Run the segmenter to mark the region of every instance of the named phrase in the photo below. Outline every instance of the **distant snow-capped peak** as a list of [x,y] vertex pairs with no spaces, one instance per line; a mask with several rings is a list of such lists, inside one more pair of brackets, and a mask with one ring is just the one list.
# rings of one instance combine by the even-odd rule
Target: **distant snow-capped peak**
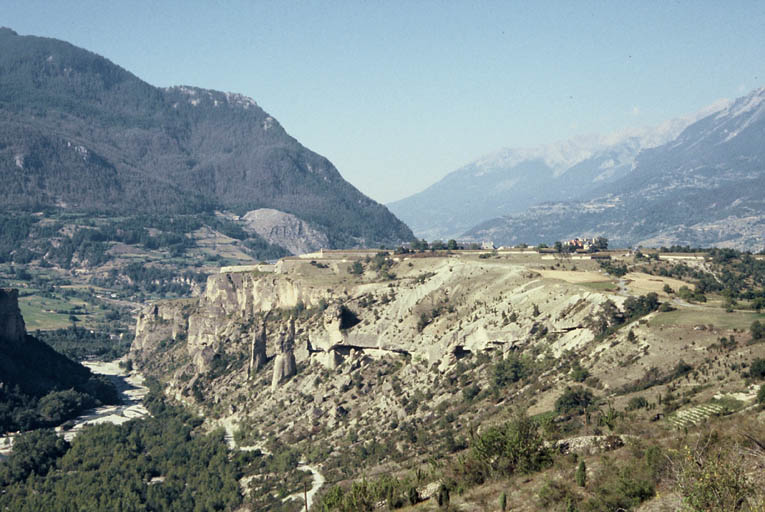
[[762,106],[763,102],[765,102],[765,87],[760,87],[762,88],[756,89],[746,96],[740,97],[736,101],[728,103],[718,114],[715,119],[720,119],[726,117],[737,117],[743,114],[754,111]]
[[[569,168],[606,150],[618,151],[618,161],[612,164],[629,164],[640,150],[657,147],[673,140],[688,126],[705,117],[732,108],[733,102],[727,99],[721,99],[698,111],[688,115],[668,120],[654,126],[632,127],[605,135],[593,134],[576,136],[569,139],[535,147],[523,148],[504,148],[480,158],[472,163],[475,177],[486,174],[495,170],[513,167],[525,161],[542,160],[557,175],[563,174]],[[765,88],[758,90],[757,103],[752,99],[737,111],[754,108],[765,98]]]

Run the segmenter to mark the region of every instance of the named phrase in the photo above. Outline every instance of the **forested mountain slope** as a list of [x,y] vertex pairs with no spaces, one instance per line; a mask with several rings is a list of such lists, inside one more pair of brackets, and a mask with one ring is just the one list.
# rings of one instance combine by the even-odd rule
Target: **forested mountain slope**
[[412,232],[381,205],[368,198],[344,180],[331,162],[301,145],[252,100],[240,95],[188,87],[156,88],[100,56],[58,40],[19,35],[9,29],[0,29],[0,172],[4,185],[0,208],[25,210],[58,209],[115,213],[209,213],[216,209],[241,214],[266,207],[295,215],[327,236],[332,247],[392,243],[412,238]]

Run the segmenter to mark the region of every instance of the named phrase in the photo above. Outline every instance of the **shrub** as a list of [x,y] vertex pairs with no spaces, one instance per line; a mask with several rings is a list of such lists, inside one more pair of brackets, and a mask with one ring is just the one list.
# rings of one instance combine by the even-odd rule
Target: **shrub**
[[660,304],[656,293],[652,292],[644,296],[636,297],[629,297],[625,300],[624,305],[625,315],[629,321],[646,315],[658,309]]
[[693,510],[718,510],[731,511],[744,510],[748,500],[754,495],[755,490],[747,475],[747,469],[733,454],[719,446],[712,449],[706,447],[693,449],[687,448],[673,461],[678,488],[687,507]]
[[476,383],[472,385],[462,389],[463,399],[466,401],[471,401],[480,393],[481,389]]
[[579,510],[591,512],[609,512],[619,510],[631,510],[642,502],[654,496],[656,480],[645,460],[633,460],[625,466],[619,467],[615,466],[610,460],[606,460],[591,489],[593,496],[579,507]]
[[627,405],[626,410],[630,411],[639,409],[647,407],[648,403],[647,399],[641,396],[635,396],[637,397],[632,397],[629,401]]
[[361,275],[364,271],[364,269],[360,261],[356,260],[348,269],[348,273],[355,275]]
[[749,374],[751,378],[761,379],[765,378],[765,359],[759,358],[753,360],[750,367]]
[[515,355],[511,354],[505,358],[498,361],[494,366],[492,372],[492,383],[495,388],[501,388],[511,383],[515,383],[529,375],[529,365],[522,359]]
[[552,480],[545,483],[538,492],[539,510],[577,510],[576,506],[578,498],[575,492],[571,489],[567,483],[557,480]]
[[450,501],[450,494],[449,487],[442,483],[441,483],[438,491],[437,500],[439,508],[448,508]]
[[563,394],[556,400],[555,409],[557,413],[583,412],[594,400],[594,396],[590,391],[580,387],[567,387]]
[[540,470],[551,462],[551,453],[544,443],[539,431],[537,422],[530,418],[523,412],[517,411],[511,420],[502,425],[490,427],[486,432],[473,438],[472,449],[473,457],[490,468],[491,472],[501,475],[508,475],[516,473],[528,473]]
[[676,364],[673,370],[671,379],[676,379],[684,376],[692,371],[693,371],[693,367],[689,365],[682,359]]
[[765,337],[765,326],[756,319],[750,326],[750,332],[753,340],[759,340]]
[[586,487],[586,465],[584,460],[581,460],[577,468],[575,476],[576,483],[581,487]]
[[573,381],[580,383],[584,382],[590,375],[590,372],[586,369],[582,367],[576,362],[572,370],[571,376]]
[[416,487],[414,486],[410,486],[407,493],[408,501],[410,505],[416,505],[420,500],[420,498]]

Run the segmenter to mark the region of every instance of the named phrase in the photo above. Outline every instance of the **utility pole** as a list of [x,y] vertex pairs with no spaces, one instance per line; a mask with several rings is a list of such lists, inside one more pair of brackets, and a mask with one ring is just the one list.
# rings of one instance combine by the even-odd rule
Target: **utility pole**
[[304,480],[304,493],[305,507],[305,511],[308,512],[307,492],[307,484]]

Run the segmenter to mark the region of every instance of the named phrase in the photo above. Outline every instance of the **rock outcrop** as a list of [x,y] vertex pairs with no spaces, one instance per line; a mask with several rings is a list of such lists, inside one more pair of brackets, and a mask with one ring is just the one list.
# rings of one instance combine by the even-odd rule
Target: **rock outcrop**
[[333,292],[314,284],[307,280],[300,280],[288,275],[270,274],[265,275],[254,272],[233,272],[224,274],[214,274],[208,277],[205,292],[200,302],[200,306],[205,309],[215,308],[225,316],[241,316],[249,318],[273,310],[294,308],[300,303],[308,307],[318,304],[322,299],[326,300],[332,297]]
[[57,352],[49,345],[28,334],[18,305],[18,289],[0,289],[0,389],[5,388],[18,397],[3,402],[5,417],[0,418],[0,435],[3,431],[2,426],[19,426],[13,411],[32,397],[40,398],[53,391],[72,389],[87,394],[104,401],[110,400],[109,394],[99,386],[94,387],[90,381],[91,373],[87,368]]
[[18,344],[24,341],[26,333],[25,324],[18,305],[18,290],[14,289],[0,289],[0,340],[10,343]]
[[275,209],[264,208],[248,212],[239,219],[245,223],[245,230],[256,233],[270,243],[284,248],[293,254],[303,254],[329,247],[329,240],[326,234],[311,227],[308,223],[293,215]]
[[257,371],[261,369],[266,364],[267,358],[266,350],[267,338],[267,315],[265,315],[259,328],[252,339],[250,347],[250,355],[248,369],[248,379],[251,379]]
[[[287,259],[284,272],[240,271],[210,275],[204,295],[191,299],[159,302],[144,309],[139,316],[130,358],[147,372],[169,376],[172,392],[187,399],[195,397],[195,378],[205,376],[204,383],[224,375],[243,384],[249,380],[257,386],[265,384],[272,396],[296,373],[298,363],[333,370],[356,364],[362,359],[415,360],[444,372],[466,353],[522,351],[540,341],[553,356],[583,347],[596,338],[589,326],[610,299],[618,305],[624,298],[606,295],[545,276],[511,260],[447,257],[391,261],[396,280],[382,280],[369,273],[359,276],[347,272],[357,255],[336,254],[321,262],[296,258]],[[270,312],[267,331],[262,320]],[[299,324],[298,334],[290,317]],[[271,377],[261,375],[266,367]],[[302,343],[295,343],[297,333]],[[312,393],[310,385],[303,392]]]
[[277,346],[278,352],[275,357],[273,375],[271,386],[272,390],[277,389],[280,384],[297,373],[297,369],[294,351],[295,347],[295,323],[294,318],[290,318],[289,323],[289,328],[280,330],[277,341]]

